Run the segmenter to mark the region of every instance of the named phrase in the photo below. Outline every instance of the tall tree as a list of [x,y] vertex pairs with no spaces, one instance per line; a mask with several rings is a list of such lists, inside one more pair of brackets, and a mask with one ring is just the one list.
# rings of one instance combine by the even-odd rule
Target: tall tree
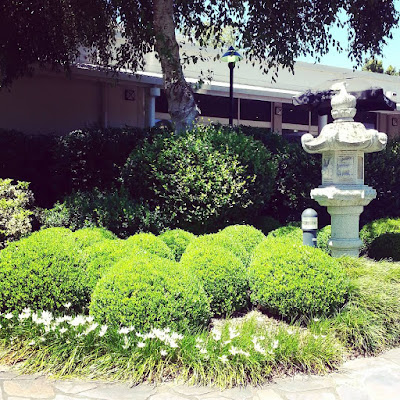
[[[348,56],[359,66],[366,52],[379,55],[386,40],[391,37],[391,30],[398,22],[398,14],[394,7],[394,0],[190,0],[0,0],[0,81],[3,86],[16,78],[30,72],[35,64],[61,66],[68,70],[76,58],[80,46],[98,49],[97,60],[102,66],[118,68],[123,67],[135,70],[144,69],[144,56],[155,49],[161,63],[170,114],[178,130],[190,125],[198,113],[191,86],[187,84],[182,68],[182,54],[175,35],[178,31],[189,41],[206,46],[212,34],[214,44],[222,40],[226,27],[232,27],[248,61],[259,61],[264,69],[293,68],[295,57],[310,54],[317,58],[328,51],[331,45],[341,49],[343,44],[337,42],[330,30],[334,25],[347,27],[349,39]],[[116,46],[116,21],[118,21],[118,30],[125,42]],[[340,15],[347,16],[344,22]]]
[[377,73],[385,73],[385,74],[394,76],[398,75],[396,68],[391,65],[385,70],[384,69],[382,60],[378,60],[373,57],[365,61],[364,65],[362,66],[362,70],[365,71]]

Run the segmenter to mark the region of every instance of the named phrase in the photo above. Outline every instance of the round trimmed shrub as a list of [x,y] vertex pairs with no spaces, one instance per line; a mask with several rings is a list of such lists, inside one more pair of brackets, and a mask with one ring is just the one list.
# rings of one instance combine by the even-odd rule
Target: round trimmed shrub
[[272,217],[268,216],[258,216],[253,222],[253,224],[256,228],[260,230],[266,235],[270,232],[281,227],[281,223],[279,221]]
[[246,265],[249,259],[248,254],[244,246],[240,243],[236,241],[230,236],[222,234],[220,233],[203,235],[196,238],[190,242],[185,252],[190,252],[200,247],[214,246],[221,247],[227,250],[241,260],[244,265]]
[[29,307],[35,310],[42,309],[55,311],[64,310],[63,304],[70,302],[72,311],[80,312],[89,302],[91,289],[89,285],[85,269],[87,258],[81,247],[70,230],[63,228],[51,228],[35,232],[30,236],[12,244],[0,252],[0,312],[19,310]]
[[153,327],[168,328],[180,331],[194,331],[206,325],[210,318],[210,310],[208,298],[199,280],[179,266],[176,262],[155,256],[143,255],[121,261],[108,271],[97,284],[92,296],[90,312],[99,323],[129,326],[133,325],[137,331],[148,331]]
[[73,233],[74,236],[80,245],[84,247],[90,246],[95,243],[100,242],[104,240],[111,240],[117,237],[111,232],[103,228],[93,227],[89,228],[84,228],[77,231]]
[[126,241],[130,244],[139,247],[149,253],[155,255],[159,257],[168,259],[175,260],[174,254],[170,248],[165,244],[163,240],[151,233],[140,233],[129,237]]
[[270,232],[267,237],[270,238],[279,238],[287,240],[290,240],[295,242],[302,243],[303,239],[303,233],[301,228],[295,224],[288,224],[288,225],[278,228]]
[[329,247],[329,241],[331,238],[331,225],[326,225],[326,226],[318,231],[317,236],[317,247],[329,254],[331,254],[331,250]]
[[248,258],[246,261],[246,265],[248,265],[251,256],[256,246],[263,241],[266,237],[261,231],[251,226],[245,225],[233,225],[223,229],[222,231],[218,233],[218,237],[226,236],[243,246],[247,252]]
[[190,242],[197,237],[193,234],[189,232],[179,229],[174,229],[165,232],[158,237],[172,250],[176,261],[180,262],[179,261]]
[[134,199],[143,198],[151,204],[159,205],[167,220],[175,227],[188,230],[198,234],[217,230],[231,223],[247,220],[263,208],[270,198],[274,185],[274,178],[276,174],[276,160],[261,142],[236,131],[229,127],[199,125],[180,135],[163,133],[145,142],[143,146],[136,148],[128,158],[122,173],[123,183]]
[[86,268],[88,280],[88,285],[93,289],[100,278],[115,264],[125,258],[146,254],[146,251],[137,246],[133,246],[125,240],[113,239],[107,239],[95,243],[91,246],[85,248],[85,253],[87,256],[87,261]]
[[363,246],[361,250],[363,254],[367,253],[369,256],[369,250],[372,243],[377,237],[385,233],[400,233],[400,219],[384,218],[383,219],[379,219],[364,225],[360,232],[360,237],[363,242]]
[[374,260],[391,259],[394,261],[400,261],[400,233],[388,232],[380,235],[373,240],[369,247],[368,256]]
[[181,261],[182,266],[200,279],[210,300],[211,311],[214,316],[224,316],[229,315],[244,308],[247,303],[247,298],[248,284],[246,270],[241,260],[225,248],[205,243],[201,245],[197,244],[183,254]]
[[255,250],[249,270],[249,278],[252,303],[261,307],[269,313],[290,319],[299,318],[303,316],[328,315],[332,313],[345,303],[349,288],[349,284],[343,269],[337,261],[319,249],[301,245],[292,241],[271,238],[262,242]]

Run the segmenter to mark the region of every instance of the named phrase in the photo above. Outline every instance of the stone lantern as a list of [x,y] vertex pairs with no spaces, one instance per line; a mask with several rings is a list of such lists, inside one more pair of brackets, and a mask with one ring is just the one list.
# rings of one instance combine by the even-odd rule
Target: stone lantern
[[366,129],[362,123],[354,122],[353,118],[356,113],[356,98],[348,93],[344,83],[336,83],[331,89],[339,91],[331,100],[333,122],[324,126],[319,136],[315,138],[310,134],[303,135],[301,139],[304,150],[309,153],[322,153],[322,185],[311,191],[311,198],[317,201],[321,206],[326,206],[328,212],[331,216],[331,223],[332,231],[329,246],[334,257],[339,257],[343,255],[358,257],[360,247],[362,243],[359,237],[359,219],[364,207],[370,203],[376,196],[376,190],[364,184],[364,153],[380,151],[385,148],[387,141],[387,134],[371,129]]

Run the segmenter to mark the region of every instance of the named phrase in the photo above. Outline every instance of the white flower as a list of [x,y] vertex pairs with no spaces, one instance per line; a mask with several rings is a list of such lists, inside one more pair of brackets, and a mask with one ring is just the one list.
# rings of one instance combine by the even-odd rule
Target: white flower
[[41,339],[40,340],[43,342],[47,339],[43,336],[39,338]]
[[178,346],[178,344],[174,341],[170,341],[169,344],[170,347],[173,348],[177,348]]
[[76,317],[69,321],[67,322],[71,325],[77,327],[75,326],[84,325],[86,322],[86,318],[81,315],[77,315]]
[[225,346],[226,346],[226,345],[231,343],[231,340],[229,340],[222,342],[222,345]]
[[29,308],[24,308],[21,313],[20,313],[18,317],[20,319],[18,320],[23,320],[29,318],[31,314],[31,309]]
[[67,332],[67,330],[64,326],[62,329],[61,327],[59,331],[61,334],[65,334],[63,333]]
[[222,333],[221,332],[221,331],[215,328],[213,328],[213,330],[211,332],[212,336],[215,341],[217,341],[221,340]]
[[184,336],[175,332],[173,332],[170,336],[172,340],[181,340],[185,337]]
[[204,343],[204,340],[202,338],[198,337],[196,339],[196,343]]
[[124,335],[128,334],[130,331],[131,330],[127,327],[123,327],[119,329],[118,332],[119,334]]
[[237,332],[236,328],[232,327],[229,327],[229,335],[231,340],[239,336],[241,335]]
[[247,352],[242,350],[239,350],[238,354],[240,354],[246,357],[249,357],[250,355],[251,354]]
[[71,307],[71,302],[68,302],[64,304],[64,307],[68,309]]
[[258,352],[262,354],[265,354],[266,350],[257,342],[255,343],[254,344],[254,349],[257,353]]
[[294,334],[294,330],[290,329],[287,329],[287,333],[290,335]]
[[107,325],[102,325],[100,330],[99,335],[100,337],[104,336],[107,331],[108,327]]
[[327,335],[321,335],[320,334],[321,338],[326,338]]
[[319,335],[314,335],[316,334],[313,335],[314,339],[318,339],[319,337]]
[[12,313],[8,313],[4,315],[4,319],[5,318],[9,320],[13,318],[13,314]]
[[160,350],[160,352],[161,356],[165,356],[169,353],[165,350],[164,349]]
[[129,340],[127,336],[124,336],[124,342],[123,349],[125,349],[125,350],[129,348],[130,345]]
[[232,346],[228,351],[234,356],[237,354],[239,354],[239,349],[235,348],[237,347]]
[[35,344],[35,340],[33,340],[27,344],[29,345],[30,346],[36,345]]
[[200,351],[201,354],[207,354],[207,350],[205,348],[201,348]]
[[223,363],[229,362],[228,361],[228,357],[226,355],[222,355],[224,356],[219,357],[219,360]]
[[313,318],[314,323],[315,322],[318,322],[319,320],[319,318]]
[[279,340],[275,340],[272,345],[273,350],[274,349],[277,349],[279,345]]
[[86,335],[87,335],[91,332],[95,330],[98,326],[98,324],[96,323],[94,323],[92,324],[88,327],[84,333]]
[[137,347],[142,348],[146,346],[147,345],[143,342],[138,342],[137,345]]
[[86,319],[87,324],[88,323],[92,323],[94,321],[94,317],[92,316],[87,316]]

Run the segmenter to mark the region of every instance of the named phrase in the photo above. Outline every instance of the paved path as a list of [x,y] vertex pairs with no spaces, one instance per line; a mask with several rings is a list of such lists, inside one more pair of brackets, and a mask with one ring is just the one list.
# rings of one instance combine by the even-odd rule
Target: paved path
[[8,368],[0,366],[0,400],[50,399],[55,400],[129,400],[275,400],[400,400],[400,347],[387,352],[376,358],[356,359],[345,363],[340,371],[326,376],[310,376],[298,375],[292,378],[286,378],[278,379],[273,383],[260,387],[236,388],[222,391],[215,388],[205,387],[192,387],[169,383],[156,386],[143,384],[132,388],[125,384],[81,381],[52,381],[41,376],[31,375],[18,375]]

